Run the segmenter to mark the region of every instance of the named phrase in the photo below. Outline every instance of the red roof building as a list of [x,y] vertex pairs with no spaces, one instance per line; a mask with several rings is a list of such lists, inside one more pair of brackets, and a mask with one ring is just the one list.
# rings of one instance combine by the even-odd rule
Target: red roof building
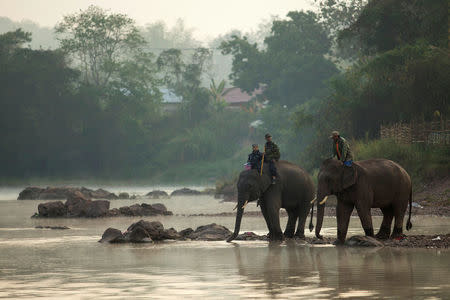
[[244,91],[237,87],[226,88],[222,95],[223,98],[230,108],[234,108],[241,107],[249,102],[249,101],[254,99],[258,95],[262,94],[263,90],[261,87],[255,90],[250,94]]

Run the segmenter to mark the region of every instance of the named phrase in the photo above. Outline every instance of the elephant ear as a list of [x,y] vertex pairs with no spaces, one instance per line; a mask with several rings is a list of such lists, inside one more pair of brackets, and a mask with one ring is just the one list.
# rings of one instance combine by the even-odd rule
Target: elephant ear
[[357,176],[357,171],[354,165],[353,165],[350,167],[345,166],[342,168],[344,168],[342,180],[342,188],[345,189],[346,189],[356,184]]

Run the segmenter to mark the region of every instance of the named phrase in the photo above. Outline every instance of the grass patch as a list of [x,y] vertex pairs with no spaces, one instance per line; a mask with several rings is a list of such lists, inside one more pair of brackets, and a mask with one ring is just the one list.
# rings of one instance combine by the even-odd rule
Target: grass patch
[[389,159],[398,163],[410,174],[413,184],[414,189],[420,188],[424,183],[429,182],[438,177],[447,175],[450,168],[450,147],[445,145],[408,144],[398,144],[391,140],[387,139],[382,140],[360,141],[353,142],[353,147],[355,155],[355,160],[361,160],[379,158]]

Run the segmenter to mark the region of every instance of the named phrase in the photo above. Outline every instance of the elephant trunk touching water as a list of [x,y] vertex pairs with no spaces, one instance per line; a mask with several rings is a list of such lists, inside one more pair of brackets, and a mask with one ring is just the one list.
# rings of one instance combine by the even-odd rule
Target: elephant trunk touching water
[[[234,232],[227,241],[230,242],[238,236],[245,207],[248,202],[259,200],[260,207],[269,231],[269,240],[281,240],[285,237],[291,238],[295,236],[300,238],[304,238],[304,228],[308,213],[310,204],[314,194],[314,185],[309,175],[302,169],[296,165],[286,161],[278,161],[276,165],[278,172],[277,184],[271,185],[271,178],[268,164],[264,164],[262,175],[256,170],[247,170],[240,173],[239,179],[237,184],[238,192],[238,201],[235,228]],[[279,213],[280,208],[285,208],[288,214],[288,220],[284,234],[281,230],[280,224]],[[297,219],[298,225],[296,230]]]
[[244,195],[242,193],[238,194],[238,202],[236,207],[237,209],[236,219],[235,224],[235,228],[233,234],[227,239],[227,243],[235,239],[239,234],[241,222],[245,207],[244,206],[248,201],[248,195]]

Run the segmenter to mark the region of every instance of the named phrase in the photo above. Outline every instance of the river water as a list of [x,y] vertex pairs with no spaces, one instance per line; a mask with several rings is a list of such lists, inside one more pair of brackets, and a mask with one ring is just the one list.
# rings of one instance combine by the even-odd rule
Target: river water
[[[427,299],[450,298],[450,253],[449,249],[338,248],[328,245],[305,245],[300,242],[290,242],[272,245],[266,242],[239,241],[235,243],[182,241],[156,244],[124,245],[101,244],[97,242],[106,228],[113,227],[123,230],[140,218],[125,217],[94,219],[30,219],[31,215],[37,211],[37,205],[43,201],[16,201],[20,188],[0,188],[0,298],[37,298],[116,299],[133,298],[169,299],[187,298],[192,299],[206,298],[219,299],[253,298],[296,299],[364,298]],[[143,199],[131,200],[112,200],[111,207],[117,207],[139,203],[164,203],[175,216],[143,217],[147,220],[160,220],[167,229],[173,227],[178,230],[213,223],[220,224],[232,229],[234,225],[234,217],[188,217],[183,215],[189,214],[229,212],[235,205],[231,203],[222,203],[210,196],[194,197],[176,197],[158,200]],[[418,216],[413,218],[413,228],[410,234],[440,234],[449,232],[450,218]],[[242,231],[253,231],[260,234],[266,233],[266,227],[263,217],[243,217]],[[123,187],[118,189],[108,188],[113,192],[124,191],[140,195],[150,191],[152,187]],[[325,218],[323,231],[325,235],[336,236],[335,218]],[[352,218],[348,235],[363,234],[358,218]],[[71,230],[50,230],[34,229],[38,225],[67,225]],[[254,204],[249,204],[247,210],[259,210]],[[374,222],[378,227],[382,218],[375,217]],[[282,217],[282,225],[286,224],[287,219]]]

